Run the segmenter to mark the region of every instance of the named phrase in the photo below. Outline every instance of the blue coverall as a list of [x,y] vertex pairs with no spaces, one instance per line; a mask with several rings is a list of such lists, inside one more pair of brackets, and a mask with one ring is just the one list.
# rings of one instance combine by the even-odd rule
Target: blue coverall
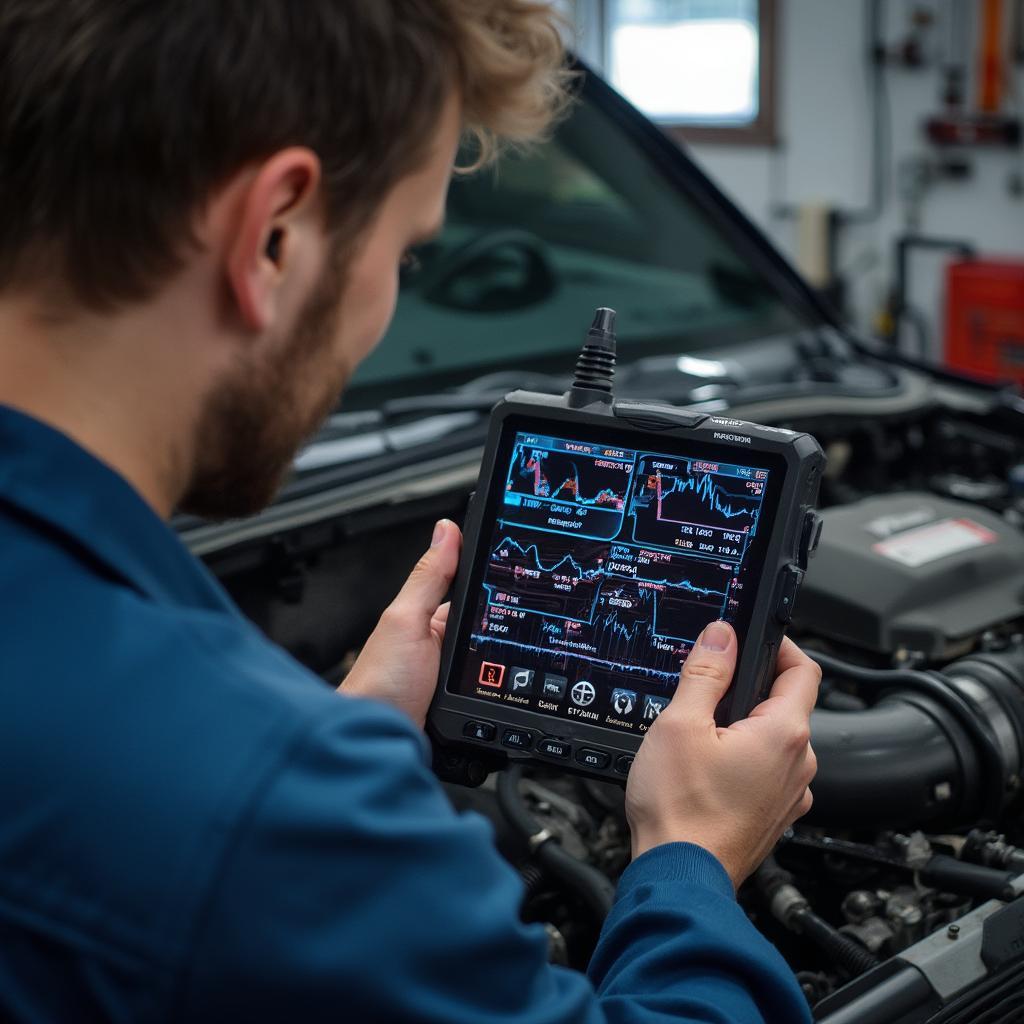
[[544,1024],[693,1021],[789,1023],[810,1020],[801,992],[781,956],[745,919],[721,864],[699,847],[680,842],[650,851],[627,869],[587,976],[547,964],[545,930],[519,922],[522,883],[495,851],[488,822],[475,815],[456,815],[429,769],[425,739],[401,713],[373,702],[339,697],[245,621],[215,580],[121,477],[60,433],[9,408],[0,408],[0,1019],[21,1022],[378,1022]]

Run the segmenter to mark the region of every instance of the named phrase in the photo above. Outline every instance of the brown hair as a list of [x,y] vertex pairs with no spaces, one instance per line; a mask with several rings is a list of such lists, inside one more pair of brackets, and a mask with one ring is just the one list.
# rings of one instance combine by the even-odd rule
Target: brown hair
[[462,99],[466,129],[477,140],[477,164],[489,161],[502,140],[528,141],[541,137],[565,103],[568,75],[556,17],[548,3],[523,0],[0,0],[0,289],[57,281],[92,309],[146,297],[181,265],[194,214],[219,185],[244,166],[289,145],[309,146],[322,160],[326,224],[339,238],[355,238],[389,189],[422,161],[446,98],[454,86]]

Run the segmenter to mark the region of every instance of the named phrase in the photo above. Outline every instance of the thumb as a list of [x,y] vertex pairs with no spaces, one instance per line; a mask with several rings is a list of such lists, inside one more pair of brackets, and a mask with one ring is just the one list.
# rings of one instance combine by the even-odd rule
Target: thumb
[[732,681],[737,655],[737,643],[734,630],[727,622],[713,621],[706,626],[685,661],[681,673],[679,685],[672,702],[674,707],[688,717],[705,721],[713,719],[715,709]]
[[431,546],[418,562],[394,602],[405,615],[423,617],[427,622],[434,616],[445,597],[457,570],[462,538],[458,526],[450,520],[442,519],[435,526]]

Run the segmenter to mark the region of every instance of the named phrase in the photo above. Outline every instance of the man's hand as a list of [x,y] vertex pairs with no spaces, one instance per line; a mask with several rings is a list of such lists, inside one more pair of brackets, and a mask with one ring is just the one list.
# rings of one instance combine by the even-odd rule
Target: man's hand
[[438,679],[440,654],[449,606],[440,604],[456,573],[461,545],[461,533],[456,524],[447,519],[436,524],[431,546],[416,565],[402,590],[385,611],[340,689],[344,693],[381,700],[403,710],[422,728]]
[[746,718],[726,728],[717,728],[713,715],[733,676],[738,648],[732,627],[717,621],[706,628],[684,664],[677,692],[645,737],[628,778],[626,810],[632,833],[634,857],[657,845],[683,840],[700,845],[719,858],[736,887],[755,869],[790,824],[810,809],[812,798],[808,788],[817,768],[810,744],[809,716],[815,702],[821,673],[819,667],[790,640],[783,640],[777,664],[778,674],[769,697]]

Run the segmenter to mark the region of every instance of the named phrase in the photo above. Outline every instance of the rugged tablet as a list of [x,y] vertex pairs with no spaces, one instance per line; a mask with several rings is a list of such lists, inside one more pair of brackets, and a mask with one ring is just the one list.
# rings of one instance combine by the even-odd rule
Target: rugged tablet
[[740,654],[733,684],[717,710],[722,724],[744,717],[770,687],[776,652],[821,525],[814,507],[825,456],[812,436],[653,403],[613,399],[614,312],[599,310],[578,364],[575,384],[562,397],[514,391],[493,410],[479,486],[466,519],[464,552],[449,617],[440,684],[428,718],[429,731],[453,764],[472,752],[489,766],[504,757],[535,759],[605,778],[625,777],[643,735],[673,695],[684,659],[706,623],[718,618],[731,622],[739,636]]

